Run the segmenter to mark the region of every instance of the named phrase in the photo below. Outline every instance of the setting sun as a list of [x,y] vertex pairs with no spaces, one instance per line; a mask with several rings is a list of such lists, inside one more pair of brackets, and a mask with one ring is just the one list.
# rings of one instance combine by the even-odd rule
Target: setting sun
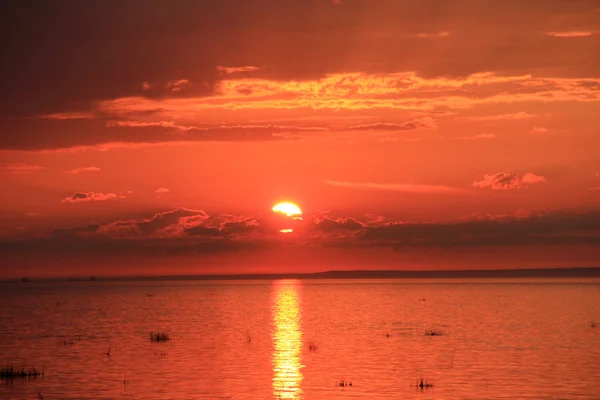
[[302,214],[302,212],[299,207],[292,203],[287,202],[283,202],[275,205],[272,209],[272,211],[277,212],[279,212],[287,215],[288,216],[298,216]]

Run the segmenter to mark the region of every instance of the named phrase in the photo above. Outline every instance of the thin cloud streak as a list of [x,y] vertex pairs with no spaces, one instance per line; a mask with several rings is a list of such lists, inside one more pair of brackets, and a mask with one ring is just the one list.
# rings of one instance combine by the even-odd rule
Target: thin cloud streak
[[227,74],[231,74],[247,72],[254,72],[259,70],[263,68],[262,67],[250,66],[228,67],[222,66],[217,66],[217,70],[223,73]]
[[64,172],[66,174],[78,174],[84,172],[99,172],[101,169],[99,167],[89,166],[87,167],[83,167],[71,169]]
[[437,125],[434,119],[430,117],[421,118],[401,123],[392,123],[378,122],[366,124],[355,125],[350,127],[349,130],[368,131],[397,131],[414,130],[422,128],[432,129],[436,129]]
[[444,38],[449,37],[451,33],[447,31],[442,31],[444,32],[426,33],[421,33],[410,35],[413,37],[424,39],[431,38]]
[[562,38],[586,37],[593,35],[596,32],[586,31],[567,31],[565,32],[548,32],[549,37],[550,36]]
[[549,132],[550,131],[546,128],[542,126],[537,126],[533,128],[532,128],[530,132],[536,134],[545,134]]
[[537,115],[524,112],[518,112],[516,113],[504,114],[492,115],[480,116],[476,116],[468,117],[469,120],[474,121],[493,121],[510,120],[514,120],[532,118],[537,116]]
[[46,167],[36,165],[21,163],[16,163],[12,164],[7,164],[0,166],[0,172],[20,175],[25,174],[30,174],[34,172],[46,169]]
[[486,133],[476,135],[472,136],[467,136],[455,137],[451,139],[458,140],[470,140],[489,139],[495,139],[496,137],[494,134]]
[[348,188],[368,190],[376,190],[389,191],[413,193],[458,193],[462,190],[455,188],[442,185],[430,185],[408,184],[385,184],[365,182],[354,182],[330,180],[325,180],[324,183],[334,186]]
[[92,119],[96,118],[96,114],[89,112],[66,112],[62,113],[58,113],[48,114],[40,116],[40,118],[46,119],[61,120],[81,120]]

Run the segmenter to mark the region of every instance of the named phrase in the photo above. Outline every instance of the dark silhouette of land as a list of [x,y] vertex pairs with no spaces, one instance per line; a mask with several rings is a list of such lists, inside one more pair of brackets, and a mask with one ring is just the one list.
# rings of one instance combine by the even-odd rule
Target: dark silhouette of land
[[[170,280],[264,280],[287,279],[439,279],[490,278],[600,278],[600,267],[574,267],[569,268],[519,269],[495,270],[431,270],[427,271],[389,270],[335,270],[316,273],[261,274],[222,274],[198,275],[150,276],[104,277],[97,277],[96,281],[147,281]],[[89,281],[89,278],[69,278],[68,281]],[[55,281],[66,280],[62,279],[33,279],[40,281]]]

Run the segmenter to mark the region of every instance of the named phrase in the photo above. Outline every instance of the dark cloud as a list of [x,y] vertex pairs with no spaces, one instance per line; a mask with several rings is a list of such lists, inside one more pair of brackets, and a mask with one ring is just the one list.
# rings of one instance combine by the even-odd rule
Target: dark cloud
[[350,127],[350,130],[395,131],[413,130],[421,128],[428,128],[432,129],[437,127],[436,126],[435,122],[432,118],[427,117],[411,121],[407,121],[402,123],[388,123],[380,122],[365,124],[357,125]]
[[261,229],[261,225],[260,220],[252,218],[244,218],[238,221],[232,221],[226,222],[222,224],[221,231],[229,235],[242,234],[246,234],[255,232]]
[[83,192],[78,192],[63,199],[62,202],[69,203],[75,203],[95,201],[102,201],[118,199],[123,197],[122,195],[118,195],[113,193],[109,193],[103,194],[105,193]]
[[51,232],[51,236],[63,237],[66,236],[76,236],[81,235],[92,234],[98,232],[101,226],[96,223],[92,223],[87,225],[71,228],[62,228],[56,229]]
[[[138,229],[141,235],[150,235],[158,232],[172,226],[181,224],[186,225],[193,225],[193,221],[198,224],[209,216],[203,210],[195,210],[183,208],[179,208],[174,210],[162,213],[155,214],[152,218],[140,221],[131,221]],[[193,216],[193,220],[189,218]]]
[[321,218],[317,218],[311,228],[315,230],[326,232],[332,232],[342,230],[359,230],[365,228],[365,224],[354,219],[349,217],[343,218],[333,218],[326,216]]
[[555,211],[544,213],[518,213],[513,215],[474,217],[460,221],[444,223],[426,223],[394,222],[374,227],[367,227],[360,240],[371,246],[379,246],[386,243],[395,248],[406,246],[415,247],[452,247],[536,245],[585,244],[600,244],[600,211],[584,212]]
[[[41,2],[5,0],[0,9],[1,43],[3,51],[2,96],[0,103],[0,116],[39,115],[76,108],[85,109],[95,100],[131,96],[200,95],[212,93],[223,73],[218,66],[270,66],[252,73],[274,79],[309,79],[336,72],[363,71],[369,72],[416,71],[428,76],[463,76],[479,71],[551,69],[584,76],[599,76],[600,68],[589,56],[598,45],[598,35],[578,38],[577,42],[550,36],[546,32],[583,32],[597,29],[597,3],[592,1],[532,0],[525,4],[519,0],[459,0],[454,2],[395,0],[378,1],[362,0],[343,2],[340,7],[332,7],[330,2],[279,1],[273,0],[239,1],[179,0],[176,7],[170,1],[108,0],[90,4],[76,0],[50,0]],[[423,38],[441,36],[444,46],[430,45],[427,49],[428,58],[423,58]],[[174,83],[184,80],[193,83],[187,90],[173,91]],[[400,53],[390,52],[390,48],[402,49]]]
[[[325,128],[266,125],[179,126],[172,122],[162,121],[148,123],[136,121],[118,121],[101,119],[55,119],[36,118],[32,119],[16,119],[4,121],[6,134],[0,135],[0,149],[17,150],[41,150],[95,147],[99,148],[124,147],[131,145],[177,142],[212,141],[260,141],[283,140],[286,134],[292,132],[311,132],[325,130]],[[22,168],[20,173],[28,173],[34,170]]]
[[444,222],[416,222],[404,221],[382,222],[380,217],[376,222],[363,222],[353,217],[335,217],[326,215],[308,216],[297,224],[291,234],[281,234],[277,226],[271,226],[266,219],[235,217],[229,215],[209,217],[202,211],[182,208],[158,214],[144,220],[118,221],[104,225],[92,224],[80,227],[56,229],[50,232],[7,238],[0,241],[0,251],[4,254],[15,254],[116,255],[125,253],[139,256],[186,253],[206,254],[241,250],[280,248],[284,246],[353,248],[382,247],[397,249],[408,248],[455,248],[547,245],[600,244],[600,211],[577,212],[573,211],[523,212],[507,215],[495,215],[473,216],[459,220]]
[[[3,51],[3,72],[0,76],[0,149],[37,150],[93,146],[190,141],[239,141],[296,139],[301,127],[250,126],[222,127],[182,124],[173,117],[183,105],[186,122],[190,114],[197,116],[200,101],[208,110],[229,111],[249,107],[335,109],[347,107],[416,108],[463,107],[496,94],[542,93],[548,100],[562,83],[554,78],[573,78],[578,84],[572,82],[560,89],[571,94],[573,100],[596,101],[600,64],[595,50],[600,44],[600,36],[597,32],[597,5],[592,1],[531,0],[525,5],[519,0],[457,0],[451,4],[439,1],[383,0],[352,0],[334,8],[329,1],[225,0],[178,0],[176,8],[167,0],[102,1],[91,4],[74,0],[50,0],[42,2],[7,0],[0,4],[0,41]],[[536,83],[490,81],[480,87],[478,82],[439,88],[434,79],[464,78],[480,73],[501,76],[524,76],[535,73]],[[388,121],[353,126],[358,131],[398,131],[436,127],[423,119],[404,122]],[[127,110],[127,115],[115,115],[101,106],[121,101],[139,106]],[[340,82],[329,82],[316,93],[309,91],[319,84],[302,85],[308,80],[316,81],[340,74]],[[387,75],[413,73],[418,79],[381,79]],[[568,38],[548,35],[548,31],[574,35],[589,32],[589,36]],[[186,104],[172,104],[165,110],[167,100],[191,100]],[[347,74],[361,74],[371,78],[364,80]],[[334,98],[318,101],[328,93]],[[262,103],[250,104],[262,95]]]
[[185,229],[186,233],[191,236],[203,236],[222,237],[223,235],[219,228],[200,225],[196,226]]

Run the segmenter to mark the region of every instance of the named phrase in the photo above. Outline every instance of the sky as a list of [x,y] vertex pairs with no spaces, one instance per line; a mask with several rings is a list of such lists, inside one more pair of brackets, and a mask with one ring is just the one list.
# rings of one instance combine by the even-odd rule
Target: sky
[[[0,79],[0,277],[311,272],[338,269],[477,269],[600,266],[600,0],[495,0],[417,1],[407,0],[101,1],[43,1],[4,1],[0,7],[3,57]],[[303,211],[301,221],[270,211],[280,201],[291,201]]]

